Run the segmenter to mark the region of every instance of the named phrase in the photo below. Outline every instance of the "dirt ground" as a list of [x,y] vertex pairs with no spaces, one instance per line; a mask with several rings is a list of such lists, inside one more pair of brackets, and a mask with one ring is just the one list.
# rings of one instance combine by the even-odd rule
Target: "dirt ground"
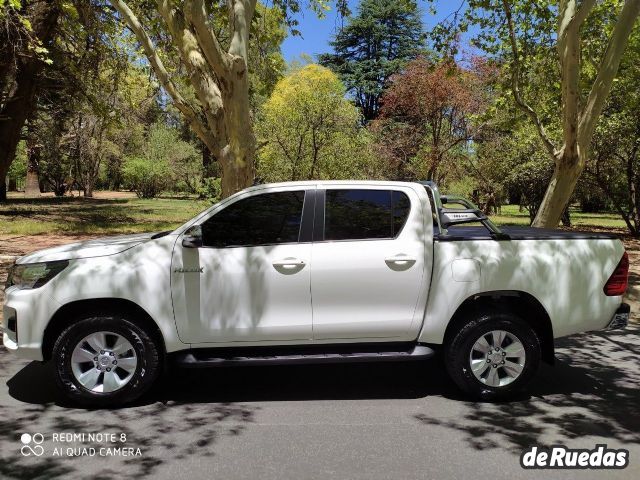
[[[0,286],[4,286],[8,269],[17,257],[42,249],[99,237],[101,235],[49,235],[15,236],[0,235]],[[623,232],[615,232],[620,234],[629,255],[630,265],[630,271],[629,286],[625,299],[631,305],[632,321],[640,322],[640,239],[633,238]],[[0,288],[0,305],[4,297],[3,288]],[[2,314],[0,308],[0,319]]]

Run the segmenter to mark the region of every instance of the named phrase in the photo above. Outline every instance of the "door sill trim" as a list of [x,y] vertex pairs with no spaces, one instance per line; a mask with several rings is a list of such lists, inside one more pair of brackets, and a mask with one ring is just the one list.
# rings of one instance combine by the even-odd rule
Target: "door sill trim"
[[308,346],[292,348],[280,348],[260,347],[243,349],[233,348],[203,349],[193,349],[172,354],[176,363],[180,366],[188,368],[200,368],[237,366],[323,364],[332,363],[357,363],[425,360],[434,356],[436,352],[430,346],[415,344],[363,344]]

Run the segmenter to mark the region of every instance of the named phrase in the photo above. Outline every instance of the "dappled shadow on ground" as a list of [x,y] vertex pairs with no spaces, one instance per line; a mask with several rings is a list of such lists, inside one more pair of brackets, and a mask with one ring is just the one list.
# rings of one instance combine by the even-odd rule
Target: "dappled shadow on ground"
[[432,417],[423,412],[414,417],[425,425],[435,425],[463,432],[468,445],[477,450],[500,448],[519,453],[526,447],[536,444],[548,445],[568,442],[574,439],[591,436],[602,442],[613,440],[627,444],[640,444],[640,372],[638,368],[640,356],[640,329],[635,327],[623,332],[603,332],[579,335],[558,341],[557,360],[555,367],[544,366],[526,394],[514,401],[499,403],[466,402],[466,413],[458,418],[444,419]]
[[[14,198],[0,204],[0,235],[5,236],[23,235],[31,237],[46,236],[52,233],[74,236],[100,233],[106,235],[141,232],[145,231],[150,232],[174,228],[209,206],[210,202],[202,201],[191,198],[182,198],[164,197],[151,200],[143,200],[136,198],[51,198],[46,197],[34,199]],[[5,254],[12,254],[8,243]],[[0,237],[0,246],[7,240]]]
[[17,220],[21,218],[39,221],[45,221],[64,222],[64,230],[75,233],[84,231],[89,224],[93,228],[104,228],[114,225],[133,222],[135,219],[125,207],[128,201],[127,199],[112,199],[106,200],[75,198],[66,198],[9,199],[4,205],[0,212],[0,217],[5,221]]
[[[26,459],[16,455],[19,435],[22,431],[73,432],[113,431],[127,433],[129,446],[142,448],[146,453],[141,457],[105,461],[105,478],[119,478],[122,470],[140,477],[151,476],[164,465],[182,458],[201,458],[215,455],[217,441],[228,435],[241,435],[247,424],[255,421],[262,404],[272,401],[345,400],[386,399],[393,409],[393,399],[417,399],[422,406],[413,419],[420,424],[459,431],[470,448],[481,450],[497,448],[519,453],[529,445],[559,443],[590,436],[603,443],[613,440],[627,444],[640,444],[640,373],[637,368],[640,351],[639,328],[623,332],[606,332],[577,336],[559,341],[557,366],[544,366],[528,392],[513,401],[493,404],[469,401],[463,398],[447,378],[440,357],[426,363],[235,368],[202,370],[171,369],[157,387],[134,405],[118,409],[96,411],[74,408],[61,398],[55,388],[51,366],[32,362],[5,380],[16,407],[0,406],[0,451],[11,454],[0,465],[0,478],[33,478],[46,471],[46,478],[70,478],[81,475],[80,460],[45,456],[38,459]],[[461,415],[440,417],[430,414],[429,397],[446,397]],[[0,372],[4,372],[8,355],[0,351]]]
[[[100,479],[141,478],[153,478],[162,466],[177,460],[215,457],[215,445],[222,437],[241,435],[247,424],[253,422],[257,407],[239,403],[196,401],[187,403],[170,400],[163,394],[164,384],[144,400],[127,408],[95,410],[74,407],[61,398],[54,385],[51,365],[34,362],[28,364],[10,379],[3,375],[11,368],[12,356],[0,348],[0,380],[9,387],[9,394],[18,401],[10,405],[0,402],[0,479],[60,479],[85,478],[100,472]],[[108,432],[126,435],[126,442],[121,444],[86,442],[61,443],[52,441],[52,434],[59,432],[86,433]],[[97,449],[107,446],[140,448],[142,456],[88,457],[67,457],[66,448],[93,447]],[[45,454],[40,457],[20,455],[20,434],[37,432],[45,434]],[[53,451],[55,447],[64,448],[62,456],[56,456]]]

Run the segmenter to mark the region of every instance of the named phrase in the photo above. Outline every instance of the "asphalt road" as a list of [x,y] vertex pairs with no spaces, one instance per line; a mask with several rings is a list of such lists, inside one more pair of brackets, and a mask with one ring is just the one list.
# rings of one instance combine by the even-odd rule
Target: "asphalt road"
[[[25,479],[128,478],[145,479],[348,479],[577,478],[640,478],[640,329],[635,328],[622,332],[597,333],[564,339],[557,351],[557,366],[542,368],[529,394],[509,403],[493,404],[464,401],[444,374],[440,360],[411,364],[239,368],[223,370],[178,370],[135,406],[112,410],[86,410],[69,407],[56,393],[50,366],[17,360],[0,347],[0,479]],[[573,448],[592,448],[601,443],[630,451],[630,464],[625,470],[524,471],[520,465],[520,454],[527,446],[563,444]],[[21,434],[43,434],[42,456],[21,454]],[[106,447],[140,448],[140,456],[107,456]],[[92,438],[88,434],[116,433],[119,440]],[[53,438],[60,433],[86,434],[83,439]],[[96,456],[68,456],[96,447]],[[28,445],[36,450],[37,435]]]

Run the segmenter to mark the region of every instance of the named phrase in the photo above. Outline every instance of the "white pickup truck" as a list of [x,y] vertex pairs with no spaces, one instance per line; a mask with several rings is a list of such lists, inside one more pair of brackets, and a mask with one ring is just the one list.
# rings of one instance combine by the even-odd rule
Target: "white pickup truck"
[[[441,196],[433,183],[313,181],[254,186],[225,199],[172,232],[101,239],[44,250],[19,258],[10,271],[3,310],[3,344],[22,358],[54,362],[58,386],[71,398],[84,404],[109,405],[130,402],[147,390],[170,361],[185,367],[427,359],[441,349],[450,377],[464,392],[483,399],[499,399],[525,386],[533,377],[541,361],[554,362],[554,338],[585,331],[626,326],[630,308],[621,301],[627,285],[628,259],[621,241],[610,235],[520,228],[498,229],[465,199]],[[460,226],[471,221],[481,226]]]

